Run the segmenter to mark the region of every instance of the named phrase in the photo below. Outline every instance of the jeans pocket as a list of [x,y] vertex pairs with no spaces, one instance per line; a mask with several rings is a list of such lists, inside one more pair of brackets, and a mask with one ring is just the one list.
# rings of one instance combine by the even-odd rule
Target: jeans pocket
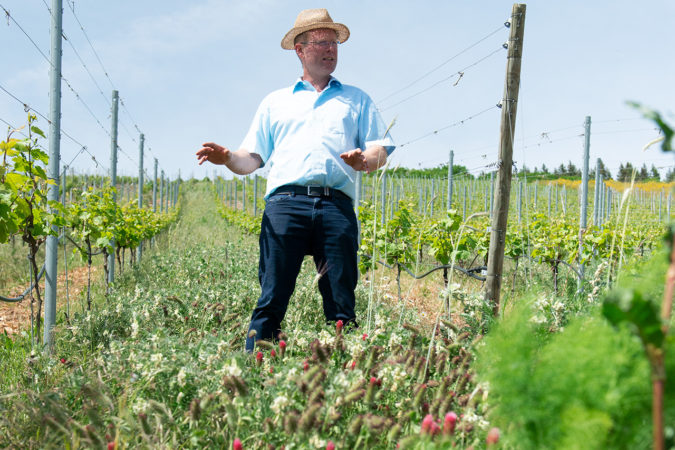
[[291,193],[281,193],[279,194],[274,194],[267,199],[266,204],[267,205],[275,204],[290,199],[292,195]]

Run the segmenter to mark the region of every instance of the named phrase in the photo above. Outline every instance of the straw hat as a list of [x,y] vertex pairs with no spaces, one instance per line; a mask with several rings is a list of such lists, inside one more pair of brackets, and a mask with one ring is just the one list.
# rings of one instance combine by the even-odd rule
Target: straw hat
[[333,22],[327,10],[323,9],[309,9],[301,11],[297,17],[294,26],[284,37],[281,42],[282,49],[294,50],[294,41],[297,36],[307,31],[317,29],[323,29],[325,28],[334,30],[337,34],[337,38],[341,43],[346,41],[350,35],[349,29],[343,24]]

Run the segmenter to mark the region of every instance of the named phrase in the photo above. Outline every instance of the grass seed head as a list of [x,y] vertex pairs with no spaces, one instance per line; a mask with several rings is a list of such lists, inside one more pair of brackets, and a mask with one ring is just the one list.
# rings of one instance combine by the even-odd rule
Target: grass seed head
[[201,413],[200,400],[197,398],[195,398],[191,401],[190,406],[190,416],[191,420],[195,422],[199,420]]
[[266,340],[260,339],[255,342],[255,345],[261,349],[266,350],[272,350],[274,349],[274,345],[270,342]]
[[316,416],[320,409],[322,405],[318,403],[313,404],[304,412],[300,418],[298,425],[301,431],[305,432],[309,432],[313,427],[314,423],[316,419]]
[[291,435],[297,432],[298,426],[299,415],[295,411],[291,411],[285,415],[284,420],[284,430],[287,435]]
[[357,436],[360,432],[361,428],[363,424],[363,416],[359,415],[354,418],[349,425],[348,430],[349,435],[353,436]]
[[416,409],[421,408],[422,404],[426,390],[426,384],[421,384],[416,388],[415,393],[415,395],[413,401],[413,408]]
[[141,427],[143,431],[146,435],[151,435],[152,433],[147,414],[141,412],[138,415],[139,420],[141,424]]
[[397,422],[390,430],[387,435],[388,442],[392,442],[396,440],[399,436],[401,432],[401,425]]

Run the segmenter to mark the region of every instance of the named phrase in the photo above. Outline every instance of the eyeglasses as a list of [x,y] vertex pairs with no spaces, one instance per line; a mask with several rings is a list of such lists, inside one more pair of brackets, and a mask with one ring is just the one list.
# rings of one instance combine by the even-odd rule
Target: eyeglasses
[[327,49],[331,47],[335,47],[336,49],[339,45],[341,41],[308,41],[306,42],[302,42],[300,43],[305,45],[309,44],[313,45],[322,49]]

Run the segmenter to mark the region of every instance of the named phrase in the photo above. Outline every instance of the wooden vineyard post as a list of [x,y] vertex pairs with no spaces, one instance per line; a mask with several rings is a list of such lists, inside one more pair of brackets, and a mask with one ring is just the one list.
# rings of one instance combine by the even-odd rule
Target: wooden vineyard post
[[522,57],[526,4],[514,4],[512,9],[505,84],[501,118],[500,135],[500,146],[496,184],[497,194],[494,201],[487,268],[486,292],[485,296],[486,300],[492,302],[494,315],[498,315],[500,308],[500,291],[502,280],[503,264],[510,195],[512,170],[513,137],[514,133],[520,80],[520,73]]

